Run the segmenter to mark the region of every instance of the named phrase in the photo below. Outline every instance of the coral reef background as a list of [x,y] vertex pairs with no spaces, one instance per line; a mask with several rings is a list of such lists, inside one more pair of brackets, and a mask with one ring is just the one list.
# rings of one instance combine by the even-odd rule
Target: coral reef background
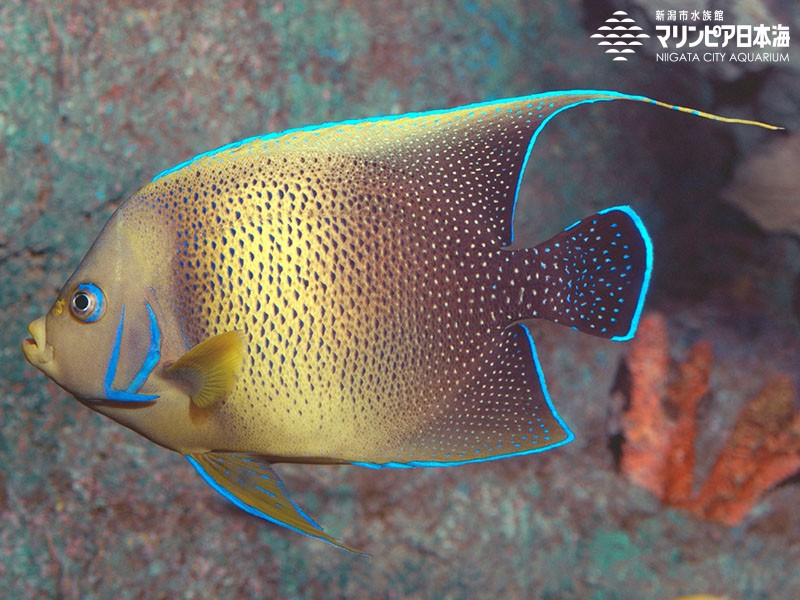
[[[665,364],[702,364],[699,383],[688,373],[654,401],[691,396],[693,419],[668,445],[693,454],[692,471],[643,489],[631,475],[630,404],[612,390],[621,360],[648,348],[602,341],[548,324],[536,324],[535,336],[553,400],[578,437],[571,445],[545,454],[457,468],[371,471],[352,467],[282,466],[281,472],[300,503],[336,534],[373,557],[354,556],[252,518],[213,494],[181,458],[88,411],[24,363],[19,347],[29,321],[42,314],[116,206],[157,172],[200,152],[243,137],[312,123],[434,108],[557,89],[614,89],[717,112],[800,128],[799,40],[792,40],[792,62],[776,66],[656,64],[649,46],[625,63],[612,63],[590,37],[612,12],[623,7],[641,23],[654,22],[656,9],[705,7],[706,2],[527,1],[523,0],[222,2],[5,0],[0,7],[0,465],[0,594],[12,598],[315,597],[430,598],[669,598],[698,591],[745,599],[798,597],[800,582],[800,487],[792,478],[774,490],[767,486],[734,527],[668,498],[696,498],[735,429],[770,385],[797,389],[800,360],[800,252],[796,226],[798,193],[790,173],[768,212],[747,191],[769,186],[753,157],[777,151],[796,178],[797,144],[775,141],[775,133],[711,122],[635,103],[606,103],[565,112],[546,127],[529,162],[517,218],[518,238],[539,242],[585,214],[626,202],[639,211],[654,236],[656,263],[648,308],[656,311],[663,331],[648,349]],[[800,6],[791,0],[738,0],[725,9],[733,22],[784,24],[800,35]],[[666,401],[660,427],[677,429],[682,410]],[[791,398],[778,411],[787,422],[796,409]],[[665,481],[678,490],[676,497],[662,492]],[[765,465],[749,462],[748,473]]]

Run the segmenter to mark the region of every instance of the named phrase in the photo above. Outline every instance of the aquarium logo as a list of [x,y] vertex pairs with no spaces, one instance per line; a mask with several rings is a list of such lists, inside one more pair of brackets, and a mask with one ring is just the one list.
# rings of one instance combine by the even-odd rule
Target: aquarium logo
[[655,35],[662,49],[656,53],[656,62],[763,62],[768,63],[789,62],[790,30],[787,25],[749,24],[723,24],[724,14],[722,10],[678,10],[671,9],[655,11],[656,28]]
[[638,47],[643,46],[641,39],[649,38],[650,36],[644,32],[626,12],[619,10],[606,20],[604,25],[600,26],[595,34],[591,35],[591,39],[599,39],[598,45],[606,48],[605,53],[613,56],[613,61],[627,61],[627,55],[633,55]]

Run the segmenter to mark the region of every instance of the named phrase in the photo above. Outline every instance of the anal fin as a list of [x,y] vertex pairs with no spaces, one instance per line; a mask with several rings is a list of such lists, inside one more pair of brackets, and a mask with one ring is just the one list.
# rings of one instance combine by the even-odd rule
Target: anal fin
[[482,361],[458,390],[440,404],[440,408],[399,442],[394,454],[388,460],[352,463],[366,467],[423,467],[450,466],[540,452],[568,443],[575,437],[558,414],[552,404],[529,330],[523,323],[498,331],[497,337],[482,354]]
[[185,456],[204,480],[216,491],[239,508],[249,513],[302,534],[321,539],[334,545],[352,552],[361,553],[328,534],[301,509],[288,495],[280,479],[263,457],[259,455],[243,453],[211,452],[203,454],[189,454]]

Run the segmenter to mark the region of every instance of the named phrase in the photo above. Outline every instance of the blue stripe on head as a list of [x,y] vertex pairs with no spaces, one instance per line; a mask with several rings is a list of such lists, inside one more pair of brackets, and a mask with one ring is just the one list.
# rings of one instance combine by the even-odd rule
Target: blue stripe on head
[[146,302],[146,306],[149,318],[150,340],[150,345],[145,359],[139,371],[131,383],[126,389],[127,392],[136,393],[142,386],[150,375],[160,359],[160,345],[161,335],[156,316],[150,304]]
[[120,319],[104,381],[104,387],[105,399],[110,401],[131,402],[150,402],[159,398],[159,395],[148,395],[135,393],[147,379],[160,358],[160,332],[155,315],[148,302],[147,307],[150,318],[150,331],[151,341],[147,356],[142,366],[132,382],[125,390],[117,390],[112,387],[117,371],[123,331],[124,327],[125,307],[122,307]]

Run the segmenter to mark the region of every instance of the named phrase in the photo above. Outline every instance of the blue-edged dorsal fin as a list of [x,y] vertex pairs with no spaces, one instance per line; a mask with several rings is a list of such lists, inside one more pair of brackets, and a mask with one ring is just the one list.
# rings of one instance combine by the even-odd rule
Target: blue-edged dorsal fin
[[574,437],[552,405],[529,330],[523,323],[498,331],[493,343],[482,348],[481,359],[459,392],[441,402],[435,411],[412,432],[399,437],[394,457],[381,462],[353,462],[357,465],[374,468],[447,466],[498,459],[514,455],[536,453],[570,442]]
[[[388,193],[396,197],[392,204],[402,203],[403,196],[425,198],[430,215],[407,215],[417,222],[426,218],[447,220],[448,213],[471,216],[457,219],[464,235],[475,241],[506,245],[514,242],[513,217],[523,172],[537,137],[544,125],[559,112],[579,105],[601,101],[626,100],[649,103],[711,119],[778,129],[762,123],[722,117],[660,102],[646,97],[601,90],[572,90],[550,92],[447,109],[324,124],[248,138],[199,155],[157,175],[153,181],[187,170],[211,168],[248,157],[294,160],[325,161],[339,173],[340,188],[331,190],[339,195],[362,201]],[[479,227],[470,230],[469,223],[479,223]],[[382,209],[389,203],[379,202]]]
[[302,534],[321,539],[334,545],[355,553],[360,553],[328,534],[314,521],[290,498],[278,476],[262,456],[245,453],[211,452],[210,453],[185,455],[188,460],[206,482],[216,491],[239,508],[249,513]]
[[[155,180],[195,169],[222,168],[234,161],[263,159],[297,161],[325,161],[340,174],[341,187],[328,190],[339,198],[346,196],[351,204],[390,193],[398,197],[390,204],[402,204],[403,197],[426,200],[413,203],[417,210],[424,205],[431,215],[407,215],[417,222],[445,218],[448,212],[471,215],[469,219],[459,219],[459,223],[468,229],[471,222],[481,224],[473,231],[464,231],[465,235],[498,245],[507,245],[513,241],[512,219],[522,172],[536,137],[547,121],[559,112],[576,105],[604,100],[641,98],[603,91],[571,91],[549,93],[471,105],[450,109],[373,118],[314,126],[245,139],[200,155],[158,175]],[[391,203],[380,202],[382,209]]]

